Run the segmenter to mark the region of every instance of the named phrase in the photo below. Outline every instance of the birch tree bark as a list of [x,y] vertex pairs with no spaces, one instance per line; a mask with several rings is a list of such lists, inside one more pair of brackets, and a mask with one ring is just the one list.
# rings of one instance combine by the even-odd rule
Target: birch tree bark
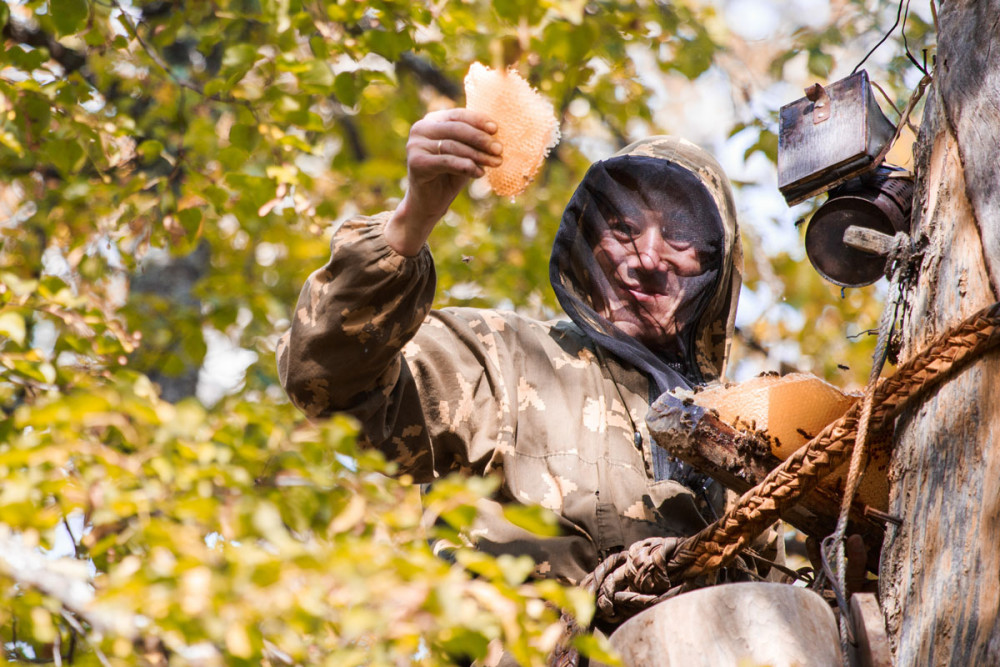
[[[1000,356],[992,352],[898,419],[891,473],[890,511],[904,519],[900,527],[889,526],[882,554],[880,594],[896,665],[1000,665]],[[901,359],[907,359],[941,331],[997,299],[1000,292],[1000,92],[1000,0],[951,0],[940,3],[938,57],[915,158],[918,171],[913,236],[924,248],[916,284],[909,296],[908,318],[904,327]]]

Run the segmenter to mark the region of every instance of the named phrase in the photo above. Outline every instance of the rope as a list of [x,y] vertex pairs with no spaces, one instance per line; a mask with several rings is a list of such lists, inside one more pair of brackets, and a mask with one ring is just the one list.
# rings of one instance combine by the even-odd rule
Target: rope
[[[820,480],[844,462],[853,449],[861,406],[856,403],[845,415],[825,428],[814,438],[768,474],[762,482],[742,496],[736,505],[715,523],[683,542],[668,565],[667,574],[671,581],[684,581],[698,577],[727,564],[753,539],[778,518],[781,511],[794,505],[799,498],[816,488]],[[875,390],[869,428],[873,432],[881,432],[909,405],[928,391],[938,386],[953,373],[1000,344],[1000,302],[972,316],[934,341],[930,346],[901,366],[895,375],[879,382]]]
[[[857,437],[863,404],[855,403],[841,418],[833,422],[773,470],[756,486],[747,492],[718,520],[689,538],[651,538],[605,560],[583,583],[599,604],[595,616],[610,622],[617,623],[669,597],[697,587],[696,581],[727,565],[758,536],[780,517],[781,512],[795,505],[799,499],[816,488],[822,479],[845,462],[852,453]],[[873,390],[867,432],[880,434],[908,407],[987,352],[1000,346],[1000,306],[999,302],[980,311],[946,332],[901,366],[893,376],[880,380]],[[567,618],[566,631],[549,664],[564,667],[578,664],[578,656],[571,645],[572,638],[581,630]],[[625,609],[614,609],[620,599]]]
[[845,667],[850,663],[849,644],[855,644],[853,621],[849,604],[846,577],[847,563],[845,543],[850,508],[863,475],[867,451],[870,418],[872,410],[876,385],[883,369],[889,346],[905,293],[905,285],[910,274],[913,254],[913,244],[908,234],[899,231],[895,236],[885,264],[885,273],[890,282],[886,304],[880,317],[876,349],[873,355],[873,364],[863,396],[854,449],[851,457],[837,524],[831,539],[822,541],[823,560],[827,560],[830,547],[835,548],[836,579],[831,581],[840,611],[839,623],[842,660]]

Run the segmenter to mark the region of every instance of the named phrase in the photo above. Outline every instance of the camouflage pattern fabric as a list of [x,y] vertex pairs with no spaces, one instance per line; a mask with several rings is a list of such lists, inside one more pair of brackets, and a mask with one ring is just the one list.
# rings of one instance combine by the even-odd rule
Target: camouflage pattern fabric
[[[456,470],[475,475],[499,475],[502,483],[496,497],[482,503],[480,521],[470,535],[481,549],[492,553],[529,554],[536,562],[536,574],[576,584],[606,555],[651,536],[690,536],[724,503],[717,484],[706,497],[672,479],[654,480],[651,441],[644,422],[649,403],[649,377],[613,356],[600,355],[592,339],[569,321],[539,322],[512,312],[469,308],[431,309],[436,282],[429,248],[409,259],[389,248],[381,234],[390,214],[359,216],[344,223],[333,238],[330,262],[310,276],[301,293],[290,330],[281,338],[277,351],[280,379],[292,401],[312,419],[322,419],[337,411],[348,411],[362,423],[363,441],[399,464],[399,470],[423,484]],[[704,376],[717,377],[723,370],[738,292],[741,259],[731,196],[721,169],[711,159],[687,167],[700,176],[717,200],[725,228],[724,275],[700,325],[697,358]],[[539,538],[503,520],[502,503],[540,504],[558,514],[562,530],[559,537]],[[672,139],[660,147],[654,140],[632,147],[636,153],[670,150],[678,161],[698,150]],[[637,447],[634,427],[640,431],[642,443]]]

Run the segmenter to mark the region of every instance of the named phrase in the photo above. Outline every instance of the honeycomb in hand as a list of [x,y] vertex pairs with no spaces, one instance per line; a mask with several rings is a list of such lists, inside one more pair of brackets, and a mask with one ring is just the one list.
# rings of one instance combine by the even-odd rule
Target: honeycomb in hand
[[549,152],[560,140],[558,122],[552,104],[546,99],[516,72],[495,70],[476,62],[472,64],[465,79],[466,107],[487,115],[497,123],[498,129],[495,137],[503,146],[503,163],[498,167],[485,167],[486,177],[495,193],[502,196],[515,196],[523,192],[535,176]]

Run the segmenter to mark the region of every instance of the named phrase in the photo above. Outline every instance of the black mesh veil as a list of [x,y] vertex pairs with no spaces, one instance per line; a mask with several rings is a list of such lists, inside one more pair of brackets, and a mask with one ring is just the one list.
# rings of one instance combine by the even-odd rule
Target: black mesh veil
[[[688,387],[703,380],[696,354],[699,323],[729,272],[724,270],[726,231],[715,199],[698,174],[673,161],[656,157],[628,154],[600,161],[590,168],[568,204],[555,239],[550,266],[550,278],[558,300],[570,319],[607,351],[649,375],[656,395],[677,387]],[[652,243],[664,250],[651,251]]]

